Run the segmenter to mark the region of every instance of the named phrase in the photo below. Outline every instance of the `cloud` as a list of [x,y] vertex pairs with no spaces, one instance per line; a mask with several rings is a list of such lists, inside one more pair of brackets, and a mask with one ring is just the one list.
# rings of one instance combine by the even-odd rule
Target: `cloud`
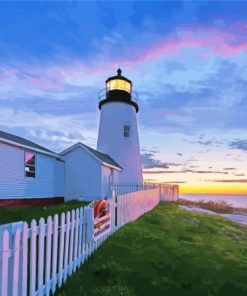
[[181,166],[184,165],[180,163],[168,162],[167,163],[170,167],[173,166],[178,167],[176,166]]
[[175,171],[169,170],[143,170],[143,173],[146,174],[170,174],[176,173],[174,174],[183,173],[188,173],[205,174],[222,174],[226,175],[229,173],[227,172],[217,171],[199,170],[184,169]]
[[211,146],[212,145],[212,141],[210,140],[206,141],[197,141],[198,144],[207,146]]
[[[91,100],[91,105],[94,102],[96,107],[98,94],[101,85],[95,86],[96,81],[100,81],[98,77],[89,74],[82,62],[73,60],[68,64],[54,64],[54,62],[48,63],[37,63],[13,62],[12,64],[0,63],[0,86],[1,84],[0,93],[1,100],[10,100],[24,98],[30,99],[39,97],[42,101],[48,98],[55,100],[66,100],[74,98],[79,98],[83,101],[90,98]],[[100,82],[103,82],[102,77]],[[95,101],[92,100],[95,97]]]
[[[178,166],[182,165],[182,164],[171,162],[162,162],[162,161],[155,158],[155,153],[157,153],[151,152],[148,153],[146,152],[141,154],[141,158],[143,166],[143,168],[147,169],[158,168],[162,168],[167,169],[171,167],[172,166]],[[142,150],[143,151],[147,151],[146,149]],[[152,150],[155,151],[157,150]]]
[[87,128],[88,122],[79,115],[64,115],[56,116],[48,114],[41,114],[28,110],[25,111],[16,109],[16,110],[9,108],[0,108],[0,129],[10,133],[25,137],[46,147],[51,150],[58,152],[79,141],[87,142],[84,144],[88,144],[90,143],[95,145],[96,141],[96,133]]
[[247,183],[247,179],[224,179],[220,180],[203,180],[209,182],[224,183]]
[[[185,61],[186,69],[180,72],[176,72],[172,77],[166,77],[163,73],[165,66],[165,61],[160,62],[155,77],[156,81],[152,81],[148,84],[150,92],[154,84],[156,88],[152,95],[146,98],[140,109],[142,113],[141,122],[142,125],[157,129],[161,133],[179,133],[190,134],[201,133],[205,131],[243,130],[247,123],[247,118],[244,111],[247,106],[247,93],[246,74],[247,68],[245,65],[246,58],[244,53],[242,56],[232,60],[226,60],[221,58],[210,60],[210,67],[200,61],[194,60],[187,64]],[[191,144],[198,144],[204,146],[219,146],[225,144],[225,139],[219,140],[218,137],[214,138],[199,137],[197,141],[191,141]],[[164,78],[160,82],[157,72]],[[151,117],[155,119],[151,122],[147,119]],[[151,65],[150,73],[155,72]],[[143,85],[144,89],[148,87]],[[163,82],[164,80],[169,82]]]
[[153,147],[150,149],[148,149],[144,147],[141,149],[141,152],[155,154],[155,153],[159,153],[160,151],[161,150],[157,147]]
[[191,158],[187,159],[187,162],[196,162],[200,160],[193,158],[195,157],[189,157]]
[[203,174],[228,174],[228,172],[216,171],[199,170],[195,171],[197,170],[185,170],[184,172],[192,173]]
[[222,168],[225,170],[235,170],[237,168]]
[[235,140],[231,142],[230,141],[229,146],[231,148],[236,149],[246,152],[247,150],[247,140]]
[[143,153],[142,155],[141,153],[141,157],[142,163],[144,168],[169,168],[169,165],[167,163],[161,162],[161,161],[154,158],[156,156],[152,153]]
[[168,171],[154,170],[150,171],[146,170],[142,170],[143,174],[160,174],[175,173],[180,173],[180,171]]
[[213,138],[209,140],[203,140],[205,141],[201,140],[206,136],[204,135],[199,135],[199,139],[197,140],[192,141],[190,140],[184,139],[183,141],[190,144],[198,144],[204,146],[219,147],[219,145],[222,145],[225,141],[214,138]]
[[183,184],[188,182],[185,181],[170,181],[166,182],[162,182],[162,184]]
[[[202,59],[208,59],[208,57],[212,55],[222,57],[227,57],[247,51],[247,42],[245,39],[241,40],[237,37],[240,36],[233,30],[232,32],[228,31],[228,32],[212,27],[191,27],[193,26],[184,28],[180,27],[176,28],[176,33],[168,35],[164,38],[148,47],[144,46],[142,51],[138,47],[138,51],[134,45],[132,48],[132,58],[117,60],[120,64],[126,67],[137,67],[149,61],[160,60],[161,58],[174,56],[179,54],[183,50],[187,49],[191,51],[198,50],[197,55]],[[116,64],[116,60],[111,63]],[[185,69],[180,67],[180,70]]]
[[[140,121],[142,126],[150,128],[156,128],[158,132],[172,133],[176,132],[188,134],[201,131],[206,128],[213,129],[225,127],[229,129],[237,126],[241,128],[247,124],[247,120],[242,110],[247,90],[246,83],[242,73],[244,67],[234,62],[227,62],[223,59],[211,59],[209,68],[208,61],[200,60],[195,60],[195,57],[189,57],[188,61],[183,61],[183,66],[170,73],[165,71],[167,65],[179,61],[180,55],[170,59],[152,60],[151,65],[145,58],[142,64],[137,67],[126,65],[125,69],[126,73],[133,74],[134,84],[138,85],[147,98],[144,100],[141,96],[140,105]],[[108,59],[103,63],[105,56],[95,54],[94,59],[84,59],[73,56],[70,61],[64,55],[64,62],[49,62],[41,63],[36,61],[29,64],[15,61],[10,65],[5,63],[0,65],[3,73],[0,83],[4,85],[0,90],[0,97],[9,101],[4,103],[6,107],[23,102],[24,108],[30,108],[36,112],[40,109],[50,113],[82,112],[97,110],[97,92],[104,84],[103,80],[114,71],[119,61],[112,62]],[[211,28],[199,29],[189,27],[185,30],[190,37],[202,38],[205,32],[206,39],[216,32]],[[201,139],[197,143],[205,146],[210,144],[211,139]],[[179,28],[174,42],[184,37]],[[140,48],[136,51],[139,53],[142,49]],[[186,56],[190,53],[181,54]],[[130,54],[127,59],[131,60]]]

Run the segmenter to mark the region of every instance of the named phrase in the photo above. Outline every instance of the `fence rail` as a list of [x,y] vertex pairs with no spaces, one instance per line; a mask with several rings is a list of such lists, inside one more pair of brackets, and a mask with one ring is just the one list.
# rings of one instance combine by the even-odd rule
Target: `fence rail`
[[20,296],[48,295],[55,292],[57,288],[62,286],[70,275],[75,272],[108,237],[120,227],[127,223],[136,219],[145,213],[153,209],[160,201],[160,188],[158,187],[145,185],[137,187],[131,187],[126,194],[126,187],[115,184],[112,188],[112,197],[108,199],[110,204],[111,214],[111,231],[92,243],[86,243],[87,222],[86,207],[62,213],[59,218],[57,214],[53,217],[49,216],[46,221],[42,218],[38,221],[32,220],[30,228],[25,221],[0,226],[0,296]]

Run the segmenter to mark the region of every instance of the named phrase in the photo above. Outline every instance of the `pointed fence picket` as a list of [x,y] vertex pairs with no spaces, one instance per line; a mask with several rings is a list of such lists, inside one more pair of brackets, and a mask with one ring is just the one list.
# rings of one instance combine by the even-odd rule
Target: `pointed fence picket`
[[65,213],[62,213],[61,217],[60,228],[60,232],[59,249],[59,257],[58,274],[58,286],[61,287],[63,279],[64,269],[63,264],[64,260],[64,246],[65,228]]
[[34,295],[36,290],[36,254],[37,250],[36,247],[37,225],[36,220],[32,220],[31,225],[31,233],[30,252],[30,271],[29,276],[30,280],[29,291],[30,295]]
[[75,272],[77,267],[77,262],[78,246],[78,239],[79,217],[79,209],[76,209],[75,227],[75,233],[74,246],[73,263],[73,272]]
[[76,211],[72,210],[71,223],[70,239],[69,246],[69,275],[73,274],[72,273],[73,267],[73,252],[74,238],[74,234],[75,218],[75,212]]
[[83,209],[83,215],[82,222],[83,222],[82,229],[82,257],[81,262],[84,263],[86,259],[85,256],[86,258],[86,227],[87,225],[86,220],[85,209]]
[[22,259],[21,268],[20,287],[20,294],[21,296],[25,296],[27,295],[27,291],[28,267],[28,225],[25,221],[23,225],[22,236]]
[[23,296],[50,295],[55,293],[57,286],[60,287],[66,282],[67,278],[81,266],[105,240],[119,228],[127,223],[136,219],[153,208],[159,203],[160,197],[160,192],[158,187],[144,185],[140,185],[132,184],[114,184],[112,187],[112,198],[108,199],[110,207],[110,213],[111,217],[110,226],[110,231],[102,236],[97,241],[87,242],[87,225],[89,222],[89,218],[86,214],[85,208],[82,208],[62,213],[59,219],[57,214],[53,217],[49,216],[46,222],[42,217],[37,224],[36,220],[32,220],[29,230],[27,222],[19,222],[0,226],[0,296]]
[[78,232],[79,230],[78,237],[79,235],[78,242],[78,251],[77,262],[77,266],[79,267],[82,261],[82,232],[83,216],[83,208],[80,208],[79,211],[79,220],[78,218],[79,227]]
[[52,226],[52,219],[50,215],[47,219],[47,227],[46,246],[46,259],[45,278],[45,294],[49,296],[50,291],[51,287],[50,275],[51,273],[51,244]]
[[42,217],[39,221],[39,240],[38,253],[39,251],[38,258],[39,267],[38,270],[38,287],[37,292],[38,290],[38,295],[43,295],[43,291],[44,269],[44,249],[45,231],[45,221]]
[[55,293],[57,282],[57,261],[58,257],[57,253],[58,243],[58,216],[57,213],[54,217],[53,228],[53,243],[52,260],[52,292]]
[[69,240],[70,224],[70,212],[67,212],[66,217],[66,225],[65,242],[65,246],[64,269],[63,282],[65,283],[67,278],[68,268],[68,260],[69,244]]

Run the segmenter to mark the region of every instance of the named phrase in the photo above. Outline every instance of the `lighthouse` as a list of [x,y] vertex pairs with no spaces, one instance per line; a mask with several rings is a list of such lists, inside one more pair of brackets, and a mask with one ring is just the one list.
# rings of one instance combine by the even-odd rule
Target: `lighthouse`
[[123,76],[119,68],[116,76],[111,77],[106,80],[106,88],[101,91],[99,95],[99,101],[100,119],[97,146],[97,150],[111,156],[123,169],[118,178],[118,182],[130,182],[143,183],[138,131],[137,118],[139,107],[132,90],[132,82]]

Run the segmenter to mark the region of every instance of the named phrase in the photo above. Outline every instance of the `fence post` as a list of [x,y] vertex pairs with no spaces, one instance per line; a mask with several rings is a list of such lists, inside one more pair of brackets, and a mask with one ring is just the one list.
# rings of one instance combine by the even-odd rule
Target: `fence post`
[[93,216],[94,215],[93,212],[93,208],[90,208],[88,205],[85,209],[86,226],[86,235],[85,240],[86,238],[86,243],[91,243],[93,240],[94,235],[93,220],[94,219]]

